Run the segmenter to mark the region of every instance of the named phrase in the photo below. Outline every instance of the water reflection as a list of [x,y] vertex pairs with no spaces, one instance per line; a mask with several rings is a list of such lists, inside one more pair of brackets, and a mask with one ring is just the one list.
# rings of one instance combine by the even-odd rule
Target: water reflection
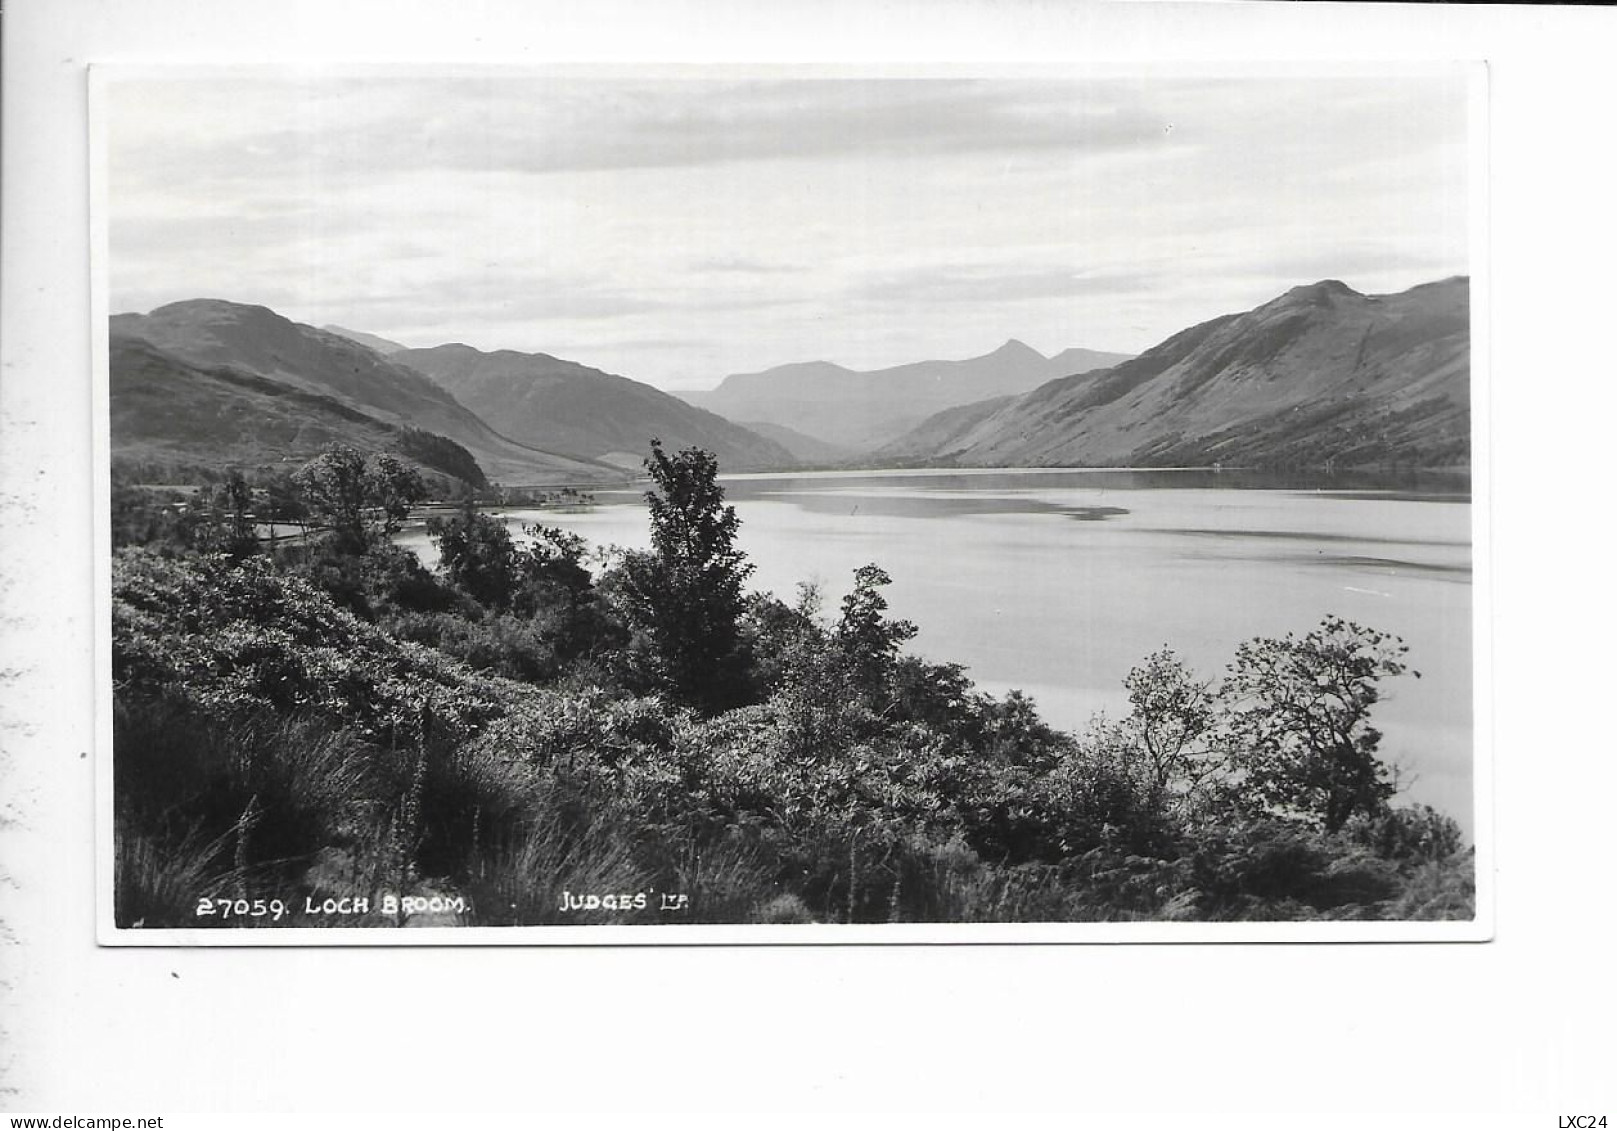
[[1336,471],[1233,468],[1129,469],[1032,468],[1028,469],[930,469],[787,473],[754,473],[722,477],[732,498],[748,494],[754,487],[823,490],[828,482],[896,486],[917,492],[972,491],[1025,488],[1031,481],[1047,487],[1081,487],[1110,490],[1165,489],[1283,490],[1341,494],[1345,496],[1461,502],[1470,501],[1470,477],[1467,471]]

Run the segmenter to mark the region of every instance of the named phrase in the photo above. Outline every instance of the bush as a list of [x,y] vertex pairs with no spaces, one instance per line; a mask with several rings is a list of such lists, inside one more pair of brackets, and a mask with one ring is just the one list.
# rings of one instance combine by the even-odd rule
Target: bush
[[1416,865],[1405,874],[1403,889],[1385,909],[1383,917],[1396,920],[1470,920],[1475,918],[1475,870],[1474,851],[1468,850]]
[[[422,891],[470,894],[476,923],[671,922],[654,893],[684,897],[677,917],[689,922],[841,922],[1154,919],[1465,918],[1474,908],[1474,866],[1455,822],[1425,806],[1389,809],[1390,782],[1367,717],[1381,679],[1404,671],[1396,639],[1330,617],[1306,637],[1249,641],[1216,691],[1163,649],[1128,675],[1130,715],[1071,736],[1049,728],[1025,695],[984,696],[959,666],[903,654],[915,626],[888,619],[880,567],[861,568],[834,624],[823,623],[811,587],[791,606],[770,596],[739,597],[747,570],[710,456],[652,459],[654,547],[593,582],[577,536],[533,527],[519,549],[498,520],[470,511],[435,524],[450,579],[440,581],[387,541],[412,491],[396,464],[333,455],[304,478],[330,478],[321,507],[351,534],[262,555],[216,552],[207,530],[243,532],[244,479],[226,479],[220,515],[156,549],[119,548],[112,563],[119,922],[190,925],[196,897],[254,890],[346,894]],[[166,531],[180,511],[137,497],[122,509],[125,532]],[[583,912],[563,905],[566,894],[630,896]]]
[[458,660],[475,670],[508,679],[534,683],[546,683],[558,678],[566,666],[553,638],[546,633],[543,625],[521,618],[505,615],[488,615],[476,620],[453,614],[408,614],[390,620],[386,626],[402,640],[426,645]]
[[454,612],[463,616],[475,611],[475,605],[443,584],[421,565],[414,554],[387,543],[374,543],[356,554],[344,550],[332,539],[321,539],[308,543],[280,548],[275,555],[282,571],[307,581],[339,606],[368,621],[380,622],[396,614],[418,612]]
[[1393,808],[1371,817],[1359,817],[1349,827],[1348,832],[1352,839],[1385,859],[1401,862],[1427,863],[1448,859],[1463,848],[1463,836],[1457,822],[1427,805]]
[[494,517],[477,512],[468,498],[461,510],[450,516],[436,515],[427,520],[426,529],[437,547],[441,565],[449,581],[484,607],[498,609],[508,606],[516,585],[516,549],[504,522]]
[[426,719],[454,734],[468,736],[507,711],[518,695],[517,685],[478,675],[433,650],[399,642],[345,610],[305,581],[280,573],[261,557],[234,562],[219,555],[180,561],[132,549],[114,556],[112,600],[115,686],[128,693],[188,702],[218,716],[256,708],[320,718],[355,730],[362,738],[387,744],[414,739]]
[[1194,873],[1205,916],[1214,919],[1347,918],[1379,918],[1381,904],[1394,898],[1404,885],[1396,867],[1342,837],[1322,833],[1289,821],[1259,820],[1222,829],[1206,829],[1192,850]]

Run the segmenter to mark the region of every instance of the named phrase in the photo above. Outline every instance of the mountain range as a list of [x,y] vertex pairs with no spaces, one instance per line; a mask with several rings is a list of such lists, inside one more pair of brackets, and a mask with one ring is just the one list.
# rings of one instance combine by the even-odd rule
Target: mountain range
[[191,482],[198,470],[233,466],[262,467],[311,458],[329,444],[343,442],[368,450],[406,451],[411,446],[426,456],[415,462],[481,487],[487,479],[469,451],[452,441],[385,422],[336,397],[316,393],[229,366],[192,365],[138,337],[117,333],[110,342],[110,427],[115,465],[149,482]]
[[659,438],[670,451],[695,445],[713,452],[727,470],[753,470],[787,467],[795,462],[793,454],[778,443],[651,386],[546,354],[503,350],[487,353],[459,343],[424,349],[401,349],[389,355],[389,360],[427,375],[483,419],[498,422],[501,429],[545,450],[560,451],[638,471],[652,438]]
[[919,362],[862,372],[824,361],[793,363],[758,372],[729,375],[713,391],[680,393],[685,400],[734,420],[785,427],[842,450],[868,451],[898,437],[937,411],[995,395],[1025,392],[1052,378],[1104,368],[1126,360],[1130,355],[1071,348],[1050,358],[1014,338],[988,354],[964,360]]
[[524,484],[603,481],[622,477],[617,468],[519,442],[497,432],[428,377],[347,338],[292,321],[266,308],[208,298],[172,303],[145,314],[119,314],[110,319],[110,371],[114,453],[127,461],[165,457],[175,463],[258,462],[310,458],[334,437],[372,448],[380,437],[414,437],[418,447],[444,448],[432,436],[464,448],[489,478]]
[[1014,339],[985,356],[859,372],[821,361],[732,376],[711,393],[674,396],[642,383],[543,353],[487,352],[459,343],[417,350],[362,332],[296,323],[266,308],[212,299],[191,300],[110,319],[110,408],[114,459],[148,477],[237,464],[263,466],[307,460],[332,441],[399,451],[422,466],[480,486],[487,478],[515,486],[620,481],[638,467],[650,439],[713,451],[727,470],[770,470],[843,463],[978,466],[1469,466],[1469,281],[1458,276],[1387,295],[1366,295],[1332,279],[1294,288],[1266,304],[1194,325],[1136,357],[1071,349],[1050,359]]
[[1222,316],[1183,331],[1137,357],[1101,371],[1053,380],[1023,394],[989,399],[939,412],[875,453],[884,460],[988,466],[1174,466],[1211,464],[1285,466],[1467,466],[1470,452],[1469,345],[1469,280],[1458,276],[1390,295],[1365,295],[1334,279],[1297,287],[1252,311]]

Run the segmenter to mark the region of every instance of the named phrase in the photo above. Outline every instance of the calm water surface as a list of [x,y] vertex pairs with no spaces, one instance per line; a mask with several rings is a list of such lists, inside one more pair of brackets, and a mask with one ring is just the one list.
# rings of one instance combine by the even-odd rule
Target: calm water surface
[[[1328,612],[1403,636],[1419,680],[1407,675],[1387,684],[1376,712],[1384,755],[1412,779],[1405,797],[1435,805],[1472,828],[1470,495],[1442,479],[1391,481],[1341,476],[1289,481],[1250,473],[1067,471],[976,472],[848,472],[726,477],[727,494],[742,519],[740,544],[757,568],[750,584],[792,600],[798,581],[817,581],[833,614],[857,566],[876,561],[894,578],[887,592],[894,615],[912,619],[922,630],[909,649],[928,658],[962,663],[984,691],[1022,690],[1034,697],[1046,719],[1077,730],[1095,713],[1126,714],[1122,678],[1148,653],[1166,644],[1208,677],[1219,675],[1241,641],[1253,636],[1308,632]],[[513,534],[527,521],[562,526],[598,544],[648,545],[648,522],[639,491],[597,492],[598,506],[584,512],[509,510]],[[419,527],[399,539],[432,565],[434,549]]]

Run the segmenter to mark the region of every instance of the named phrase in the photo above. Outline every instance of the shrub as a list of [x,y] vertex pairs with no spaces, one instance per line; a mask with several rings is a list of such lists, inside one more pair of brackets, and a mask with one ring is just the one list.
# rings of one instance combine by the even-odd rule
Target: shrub
[[256,708],[315,717],[353,728],[362,737],[387,744],[418,734],[424,718],[456,735],[469,735],[506,711],[518,696],[519,686],[477,674],[431,650],[398,642],[346,611],[305,581],[280,573],[262,557],[233,562],[219,555],[188,560],[166,559],[138,550],[125,550],[114,558],[112,600],[115,685],[130,693],[183,700],[219,715]]
[[1392,808],[1372,817],[1360,816],[1346,830],[1354,841],[1368,848],[1382,858],[1402,862],[1422,863],[1445,860],[1463,848],[1463,835],[1457,822],[1427,805]]
[[1418,864],[1406,873],[1402,889],[1384,911],[1384,918],[1399,920],[1469,920],[1475,918],[1475,866],[1474,853],[1469,850]]
[[509,603],[516,585],[516,549],[504,522],[494,517],[476,512],[469,497],[460,511],[450,516],[436,515],[427,520],[426,529],[437,547],[441,565],[448,579],[480,604],[489,608],[505,608]]
[[1342,837],[1322,833],[1293,822],[1270,819],[1205,830],[1192,851],[1194,873],[1207,917],[1221,919],[1310,918],[1314,917],[1349,918],[1377,917],[1381,910],[1377,905],[1395,897],[1403,884],[1396,868]]
[[[413,493],[397,462],[332,452],[309,473],[328,520],[349,534],[263,556],[214,552],[218,530],[243,534],[244,480],[226,478],[214,518],[157,551],[123,548],[113,558],[113,614],[119,922],[188,923],[197,895],[274,884],[282,891],[464,891],[480,923],[670,922],[654,893],[685,896],[679,918],[694,922],[837,922],[1154,919],[1457,918],[1473,914],[1474,867],[1455,822],[1424,806],[1388,809],[1391,784],[1368,719],[1381,679],[1404,671],[1397,639],[1331,617],[1307,637],[1249,641],[1216,691],[1163,649],[1128,675],[1130,715],[1068,736],[1047,726],[1026,696],[980,694],[960,666],[901,654],[915,626],[887,618],[886,574],[873,564],[859,570],[835,624],[821,623],[817,591],[804,587],[796,604],[739,592],[748,572],[710,455],[652,451],[653,551],[627,555],[595,585],[581,538],[535,527],[519,549],[499,521],[470,511],[435,523],[449,582],[386,542]],[[582,913],[564,906],[563,894],[630,896]],[[135,499],[122,519],[130,530],[172,521],[167,511],[138,515]]]
[[450,613],[434,614],[407,614],[387,621],[387,627],[402,640],[426,645],[462,662],[472,669],[508,679],[534,683],[555,681],[564,669],[564,661],[541,625],[522,618],[497,614],[474,619]]

